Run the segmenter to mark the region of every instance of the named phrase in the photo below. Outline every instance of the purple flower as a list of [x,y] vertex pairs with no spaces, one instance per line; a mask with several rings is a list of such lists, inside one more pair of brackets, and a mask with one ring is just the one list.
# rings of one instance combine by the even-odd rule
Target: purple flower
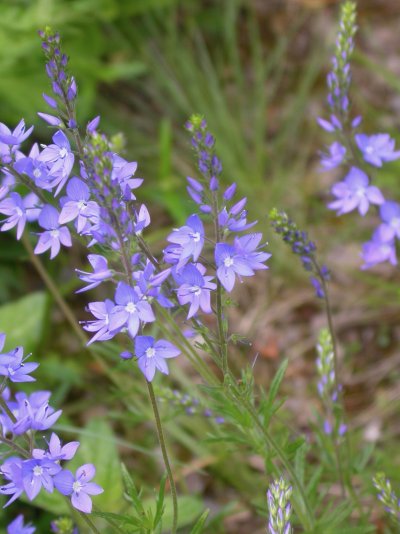
[[393,201],[385,201],[380,207],[380,216],[383,222],[380,226],[380,238],[382,242],[392,241],[396,237],[400,239],[400,205]]
[[95,475],[95,467],[91,464],[85,464],[77,469],[75,477],[73,475],[69,470],[61,470],[54,478],[54,484],[58,491],[64,495],[71,496],[71,502],[74,507],[75,508],[85,513],[91,513],[92,509],[92,501],[89,495],[97,495],[105,491],[99,485],[90,481]]
[[98,286],[103,281],[113,277],[113,271],[108,268],[108,264],[107,259],[100,255],[90,254],[92,255],[88,255],[88,259],[93,268],[93,273],[83,271],[76,269],[79,277],[82,281],[88,283],[89,285],[77,291],[76,293],[80,293],[94,288]]
[[0,376],[5,376],[12,382],[16,383],[25,382],[31,382],[36,380],[32,377],[28,374],[32,372],[40,365],[38,363],[30,362],[24,364],[23,353],[23,347],[20,346],[7,354],[3,355],[0,355]]
[[395,141],[391,138],[389,134],[377,134],[369,136],[365,134],[356,134],[355,137],[356,142],[363,155],[365,161],[377,167],[381,167],[384,162],[396,160],[400,157],[400,151],[394,151],[395,145]]
[[50,396],[50,392],[44,391],[37,391],[28,396],[22,392],[17,393],[16,396],[17,405],[14,411],[17,421],[13,426],[13,432],[18,435],[25,433],[28,430],[46,430],[53,426],[60,416],[62,412],[61,410],[55,411],[48,403]]
[[127,201],[136,200],[136,198],[132,192],[132,190],[138,188],[143,183],[143,179],[137,178],[131,178],[136,171],[137,167],[137,162],[128,162],[117,154],[113,154],[113,167],[111,176],[111,180],[119,183],[122,194]]
[[241,276],[253,276],[255,270],[265,269],[269,268],[263,264],[271,255],[267,253],[257,251],[258,245],[262,237],[262,233],[257,233],[235,238],[234,246],[222,243],[217,243],[215,250],[215,257],[217,269],[217,276],[224,288],[229,292],[233,289],[236,275]]
[[7,495],[11,495],[10,499],[7,502],[4,506],[5,507],[9,505],[13,502],[20,497],[24,490],[23,484],[22,473],[22,460],[17,457],[8,457],[5,461],[0,468],[0,473],[5,479],[9,481],[7,484],[0,486],[0,494]]
[[65,134],[60,130],[54,134],[53,138],[54,144],[48,145],[41,153],[38,157],[39,161],[45,162],[49,168],[49,172],[54,178],[50,185],[53,187],[58,186],[55,195],[59,193],[65,184],[73,167],[74,161],[74,155],[71,150],[70,144]]
[[382,225],[375,230],[371,240],[363,245],[361,256],[364,261],[362,268],[365,269],[372,267],[377,264],[388,261],[393,265],[397,265],[396,251],[394,241],[385,241],[382,237]]
[[115,306],[114,302],[107,298],[106,301],[89,303],[88,309],[97,320],[88,321],[84,322],[83,328],[87,331],[96,333],[87,344],[89,345],[96,341],[105,341],[111,339],[119,330],[110,331],[110,319],[111,313]]
[[33,459],[24,461],[22,465],[22,469],[23,487],[29,499],[32,500],[38,495],[42,487],[48,492],[52,493],[54,489],[53,476],[60,472],[61,468],[59,464],[53,461],[46,459]]
[[340,122],[335,115],[331,115],[330,120],[331,118],[330,122],[322,118],[317,118],[317,121],[320,127],[324,129],[325,131],[329,132],[333,132],[336,130],[341,130],[342,126]]
[[53,432],[51,436],[50,440],[48,444],[48,450],[37,449],[33,449],[32,456],[35,459],[41,459],[46,458],[53,461],[57,462],[61,460],[69,460],[73,458],[80,444],[80,443],[76,441],[68,443],[62,446],[59,437]]
[[110,316],[110,330],[117,330],[126,326],[130,335],[134,338],[139,330],[140,322],[151,322],[155,321],[155,317],[149,303],[145,300],[141,300],[133,288],[123,282],[120,282],[117,287],[115,295],[115,301],[117,305],[114,308]]
[[39,216],[39,225],[47,231],[41,233],[37,244],[34,250],[35,254],[41,254],[50,249],[51,251],[50,258],[53,259],[59,253],[61,244],[68,247],[72,246],[71,237],[70,233],[67,227],[59,225],[59,213],[52,205],[45,205]]
[[380,190],[374,186],[370,186],[368,176],[361,170],[355,167],[352,167],[344,180],[335,184],[332,188],[332,194],[338,199],[328,204],[328,208],[336,210],[338,215],[350,212],[357,208],[362,217],[367,213],[370,203],[378,205],[384,203],[384,198]]
[[329,154],[321,154],[321,163],[324,168],[328,170],[335,168],[342,163],[346,153],[346,149],[340,142],[335,142],[330,145],[329,150]]
[[89,200],[90,198],[90,190],[86,183],[74,176],[67,184],[67,196],[62,199],[63,204],[59,219],[59,224],[64,224],[73,220],[77,219],[76,226],[77,233],[81,233],[84,229],[88,221],[92,217],[97,217],[99,213],[99,207],[97,203]]
[[16,226],[17,226],[17,239],[20,239],[24,230],[27,218],[27,210],[31,208],[32,200],[37,200],[36,196],[29,195],[23,199],[17,192],[11,192],[8,198],[6,198],[0,201],[0,213],[1,213],[7,216],[1,227],[1,231],[7,231]]
[[33,125],[25,132],[25,123],[23,119],[22,119],[15,128],[12,133],[4,124],[0,124],[0,142],[9,145],[20,145],[23,141],[27,139],[33,130]]
[[189,216],[186,222],[186,225],[174,230],[168,237],[167,240],[171,243],[180,247],[178,264],[178,268],[181,267],[192,257],[194,261],[198,260],[204,244],[204,227],[198,215],[194,214]]
[[178,275],[178,282],[180,286],[177,292],[179,303],[183,305],[190,304],[188,315],[188,319],[192,317],[198,312],[199,308],[205,313],[210,313],[212,312],[210,300],[211,291],[216,289],[216,284],[210,281],[214,278],[211,276],[203,276],[206,270],[204,266],[200,264],[187,264]]
[[7,526],[7,534],[33,534],[36,530],[35,526],[34,528],[31,523],[24,525],[24,518],[22,514],[21,513],[18,517]]
[[19,173],[28,175],[35,183],[36,186],[42,189],[49,190],[52,188],[51,184],[52,176],[49,176],[49,171],[45,163],[38,160],[39,154],[39,147],[36,142],[31,149],[28,157],[23,157],[14,163],[14,169]]
[[220,226],[226,228],[232,232],[239,232],[247,230],[254,226],[258,222],[256,221],[247,224],[247,210],[243,209],[247,202],[247,198],[243,198],[231,207],[228,212],[226,207],[223,208],[218,215],[218,221]]
[[156,368],[164,374],[168,374],[168,367],[165,361],[166,358],[173,358],[179,355],[180,351],[171,343],[165,340],[160,340],[156,341],[152,336],[137,336],[135,340],[135,354],[138,359],[138,366],[148,381],[151,382],[154,377]]

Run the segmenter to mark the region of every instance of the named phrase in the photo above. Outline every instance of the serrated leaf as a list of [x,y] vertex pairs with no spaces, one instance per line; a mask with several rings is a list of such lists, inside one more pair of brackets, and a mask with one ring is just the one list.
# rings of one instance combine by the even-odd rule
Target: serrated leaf
[[35,292],[15,301],[4,305],[0,307],[0,332],[4,332],[7,336],[6,341],[5,350],[10,350],[19,345],[23,345],[26,353],[34,351],[40,339],[45,312],[46,302],[46,294],[43,292]]

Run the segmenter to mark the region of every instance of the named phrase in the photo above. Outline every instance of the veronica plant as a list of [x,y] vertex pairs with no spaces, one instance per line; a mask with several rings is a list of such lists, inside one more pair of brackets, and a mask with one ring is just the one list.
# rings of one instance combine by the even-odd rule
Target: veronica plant
[[363,268],[369,268],[379,263],[388,261],[393,265],[397,264],[396,251],[396,241],[399,237],[398,232],[400,217],[400,204],[386,197],[376,185],[376,171],[391,162],[400,158],[400,151],[395,149],[395,140],[387,133],[368,134],[360,131],[362,116],[353,116],[350,97],[351,71],[350,61],[354,46],[354,36],[356,32],[356,6],[355,2],[345,1],[341,8],[340,25],[334,55],[332,59],[332,69],[327,78],[329,93],[327,98],[331,113],[329,119],[319,118],[318,123],[323,129],[331,134],[334,140],[321,155],[321,166],[327,171],[341,166],[344,170],[343,179],[332,186],[331,192],[335,199],[328,204],[328,208],[336,211],[339,216],[357,210],[361,216],[365,216],[372,205],[378,211],[380,222],[374,231],[371,240],[364,244],[362,250]]

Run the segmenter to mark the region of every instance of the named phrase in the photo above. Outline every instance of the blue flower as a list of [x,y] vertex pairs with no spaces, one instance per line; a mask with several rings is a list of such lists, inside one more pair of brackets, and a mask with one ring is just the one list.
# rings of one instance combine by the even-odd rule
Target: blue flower
[[24,518],[22,514],[21,514],[17,516],[15,520],[10,523],[7,527],[7,534],[33,534],[36,530],[37,529],[31,525],[33,524],[28,524],[24,525]]
[[90,200],[90,191],[88,185],[77,177],[73,177],[67,184],[67,196],[61,199],[62,205],[62,209],[59,218],[59,223],[63,224],[77,219],[76,224],[76,229],[78,233],[81,233],[87,225],[90,218],[96,218],[99,214],[99,207],[97,203]]
[[103,493],[103,488],[96,483],[90,482],[95,475],[96,470],[93,464],[85,464],[77,469],[75,476],[68,470],[63,470],[54,476],[54,484],[58,491],[64,495],[71,496],[71,502],[74,508],[85,513],[91,513],[92,509],[92,501],[90,497],[92,495],[97,495]]
[[45,205],[40,213],[38,221],[40,226],[46,230],[46,231],[40,234],[38,242],[34,250],[35,254],[41,254],[50,249],[51,253],[49,258],[53,259],[59,253],[61,244],[67,247],[71,247],[72,245],[71,236],[68,228],[59,224],[59,213],[52,205]]
[[38,210],[34,206],[37,200],[36,196],[32,194],[27,195],[24,199],[16,192],[11,192],[9,196],[0,201],[0,213],[5,215],[8,217],[2,222],[1,231],[7,231],[16,226],[17,228],[17,239],[19,240],[21,237],[25,227],[26,221],[29,220],[28,216],[29,210],[38,214]]
[[329,150],[329,154],[321,154],[321,163],[324,168],[328,170],[335,168],[342,163],[346,153],[346,149],[340,142],[335,142],[330,145]]
[[385,201],[380,207],[380,216],[383,222],[380,226],[380,239],[384,242],[392,241],[396,237],[400,239],[400,205],[393,201]]
[[24,489],[29,499],[32,500],[38,495],[43,486],[47,492],[52,493],[54,489],[53,476],[60,472],[61,468],[59,464],[46,458],[44,459],[33,459],[24,461],[22,465],[22,476]]
[[363,155],[365,161],[377,167],[381,167],[384,162],[392,161],[400,158],[400,151],[394,151],[395,145],[395,141],[391,138],[389,134],[384,133],[382,134],[377,134],[369,136],[365,134],[356,134],[355,137],[356,142]]
[[191,257],[195,261],[197,261],[201,253],[204,243],[204,229],[203,224],[198,215],[194,214],[189,216],[186,222],[186,225],[174,230],[168,237],[167,240],[174,245],[178,247],[179,253],[178,268],[183,266]]
[[378,205],[384,203],[384,198],[380,190],[375,186],[370,186],[368,176],[361,170],[356,167],[352,167],[344,180],[335,184],[332,188],[332,194],[338,199],[328,204],[328,208],[336,210],[338,215],[350,212],[357,208],[362,217],[367,213],[370,203]]
[[35,370],[40,364],[33,362],[24,363],[23,354],[23,348],[21,346],[6,354],[0,354],[0,376],[5,376],[12,382],[16,383],[36,381],[33,377],[28,375]]
[[96,319],[91,321],[87,321],[83,322],[83,328],[87,331],[97,333],[89,340],[88,345],[96,341],[105,341],[113,338],[120,329],[117,329],[113,331],[110,330],[110,319],[111,313],[115,306],[114,301],[107,299],[103,302],[94,302],[88,304],[88,309]]
[[135,340],[135,354],[138,359],[138,366],[148,381],[151,382],[154,377],[156,368],[164,374],[168,374],[168,367],[165,359],[177,357],[181,352],[171,343],[163,339],[156,341],[152,336],[137,336]]
[[108,268],[108,264],[107,259],[100,255],[90,254],[88,257],[89,262],[93,268],[93,273],[91,273],[76,269],[77,274],[81,280],[89,284],[88,285],[75,292],[80,293],[94,288],[101,284],[104,281],[113,277],[114,272]]
[[74,164],[74,155],[72,151],[67,136],[60,130],[54,134],[53,138],[54,144],[51,144],[44,148],[38,157],[39,161],[45,162],[49,169],[49,174],[54,177],[50,184],[51,188],[58,186],[55,193],[56,196],[61,190],[67,181]]
[[115,297],[116,306],[113,309],[110,316],[110,331],[120,329],[126,326],[130,335],[134,338],[139,330],[140,322],[146,323],[155,321],[155,316],[149,302],[140,298],[133,288],[132,288],[124,282],[119,282],[116,290]]
[[179,287],[177,291],[177,295],[180,305],[190,304],[190,306],[187,318],[189,319],[195,315],[198,312],[199,308],[205,313],[210,313],[212,312],[210,300],[211,300],[211,291],[215,290],[217,285],[210,281],[214,278],[211,276],[204,276],[206,270],[204,266],[199,263],[195,265],[191,264],[186,265],[178,275],[178,280]]
[[388,241],[384,239],[386,237],[384,232],[382,233],[382,228],[380,225],[375,231],[371,240],[363,245],[361,256],[364,261],[362,268],[365,269],[375,266],[376,264],[388,261],[393,265],[397,265],[396,250],[394,240]]

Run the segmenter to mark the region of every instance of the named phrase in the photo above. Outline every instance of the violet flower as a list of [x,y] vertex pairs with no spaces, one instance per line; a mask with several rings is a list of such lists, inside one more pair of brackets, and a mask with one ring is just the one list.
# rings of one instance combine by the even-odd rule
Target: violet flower
[[59,223],[64,224],[77,219],[76,224],[76,231],[81,234],[91,217],[97,217],[99,213],[99,207],[97,203],[90,200],[90,191],[88,185],[77,177],[73,177],[68,183],[66,189],[67,193],[67,197],[63,197],[62,202],[62,209],[59,218]]
[[362,217],[367,213],[370,204],[380,205],[384,202],[384,198],[380,190],[375,186],[370,186],[368,176],[360,169],[356,167],[352,167],[344,180],[335,184],[332,188],[332,193],[337,199],[327,205],[329,209],[337,210],[338,216],[350,212],[357,208]]
[[96,470],[93,464],[85,464],[77,469],[75,476],[68,470],[63,470],[54,476],[54,484],[58,491],[64,495],[71,497],[71,503],[76,509],[85,513],[91,513],[92,509],[92,502],[90,496],[101,494],[104,490],[97,483],[90,482],[95,475]]
[[46,163],[49,168],[49,174],[54,177],[50,184],[52,188],[57,186],[55,194],[56,196],[64,186],[68,178],[73,167],[75,157],[72,151],[67,136],[60,130],[54,134],[53,138],[54,144],[51,144],[44,148],[44,149],[38,157],[39,161]]
[[71,237],[70,233],[67,227],[59,225],[59,213],[52,205],[45,205],[39,216],[39,225],[47,231],[41,233],[37,244],[34,250],[35,254],[41,254],[50,249],[51,253],[49,258],[53,259],[59,253],[61,244],[68,247],[72,246]]
[[330,145],[329,150],[329,154],[322,153],[321,158],[321,164],[326,170],[330,170],[335,168],[342,163],[346,153],[346,149],[340,142],[335,142]]
[[105,341],[111,339],[119,331],[118,329],[113,331],[110,330],[110,319],[111,313],[115,306],[114,301],[107,299],[103,302],[94,302],[88,304],[88,309],[96,319],[94,320],[82,322],[84,330],[91,332],[96,332],[96,333],[87,344],[89,345],[96,341]]
[[365,161],[377,167],[381,167],[384,162],[392,161],[400,158],[400,151],[395,151],[395,141],[387,133],[377,134],[369,136],[365,134],[355,134],[355,140],[363,155]]
[[110,316],[110,330],[117,330],[126,326],[131,337],[134,338],[138,332],[141,321],[146,323],[155,321],[155,317],[152,309],[149,303],[145,300],[141,300],[133,288],[132,288],[124,282],[119,282],[116,290],[115,297],[116,306],[114,308]]
[[80,293],[94,288],[101,284],[104,281],[113,277],[114,272],[108,268],[108,262],[106,258],[100,255],[90,254],[88,257],[89,262],[93,268],[93,273],[91,273],[76,269],[79,277],[82,281],[90,284],[75,292]]
[[27,460],[22,463],[22,469],[23,487],[29,499],[32,500],[38,495],[42,487],[48,492],[52,493],[54,489],[53,476],[60,472],[61,468],[59,464],[46,458],[44,459],[35,459]]
[[178,268],[181,267],[192,257],[194,261],[197,261],[201,253],[204,243],[204,229],[203,224],[198,215],[194,214],[189,216],[185,225],[180,228],[176,229],[168,236],[167,240],[171,243],[180,247],[178,264]]
[[69,460],[73,458],[80,444],[78,441],[70,442],[62,446],[59,437],[53,432],[51,435],[50,441],[48,443],[48,450],[38,449],[33,449],[32,454],[33,459],[42,459],[46,458],[53,461],[58,462],[61,460]]
[[381,224],[375,231],[370,241],[363,244],[361,256],[364,261],[361,269],[366,269],[375,266],[376,264],[388,261],[393,265],[397,264],[396,250],[394,240],[386,240],[386,234],[387,235]]
[[34,528],[31,523],[24,525],[24,518],[22,514],[21,514],[17,516],[15,520],[10,523],[7,527],[7,534],[33,534],[36,530],[35,526]]
[[138,359],[138,365],[148,382],[152,381],[154,377],[156,369],[165,374],[169,373],[167,364],[165,359],[177,357],[180,353],[180,350],[175,347],[172,343],[162,339],[157,341],[151,336],[137,336],[135,339],[135,354]]
[[33,362],[24,363],[23,352],[23,347],[20,346],[5,355],[1,354],[0,357],[0,376],[6,376],[11,382],[18,383],[35,381],[35,378],[28,375],[35,370],[40,364]]
[[386,242],[391,241],[396,237],[400,240],[400,205],[393,201],[385,201],[380,207],[380,216],[383,222],[380,226],[379,238],[382,242]]
[[177,296],[178,300],[181,305],[190,304],[187,318],[189,319],[195,315],[198,312],[199,308],[205,313],[212,313],[211,304],[211,291],[215,290],[217,286],[211,280],[215,277],[209,276],[204,276],[206,270],[204,266],[198,263],[199,264],[188,264],[179,272],[178,281],[179,287],[177,291]]

